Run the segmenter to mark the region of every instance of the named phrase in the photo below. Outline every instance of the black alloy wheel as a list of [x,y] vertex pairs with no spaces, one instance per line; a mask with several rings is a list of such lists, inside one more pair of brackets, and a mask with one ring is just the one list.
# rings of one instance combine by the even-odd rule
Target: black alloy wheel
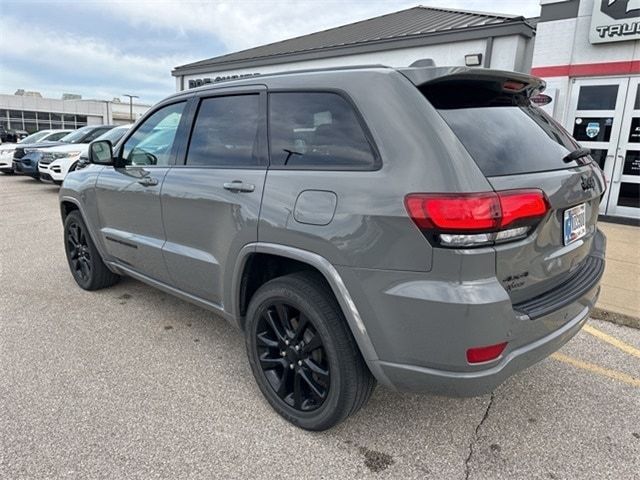
[[69,259],[73,275],[78,278],[83,282],[90,282],[92,273],[91,253],[87,239],[87,234],[82,226],[77,222],[70,222],[67,231],[66,238],[69,255]]
[[311,411],[320,407],[328,396],[331,381],[330,370],[325,349],[321,338],[308,317],[291,305],[284,302],[275,302],[262,307],[256,333],[256,341],[261,368],[270,385],[279,397],[290,407],[303,411]]
[[362,357],[340,307],[330,287],[321,275],[312,271],[301,271],[272,279],[261,285],[252,296],[246,313],[245,336],[248,357],[254,377],[263,395],[276,412],[296,426],[313,431],[327,430],[358,411],[369,399],[375,386],[375,381]]
[[79,286],[86,290],[96,290],[116,284],[120,277],[106,266],[93,242],[88,229],[79,211],[75,209],[67,215],[64,221],[64,243],[68,264],[74,279]]

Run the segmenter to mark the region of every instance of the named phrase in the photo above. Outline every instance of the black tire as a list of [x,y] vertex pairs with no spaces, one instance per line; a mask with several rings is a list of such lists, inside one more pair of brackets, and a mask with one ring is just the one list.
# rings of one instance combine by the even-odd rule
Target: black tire
[[[253,296],[248,307],[245,334],[247,352],[254,376],[261,391],[273,408],[285,419],[297,426],[308,430],[319,431],[331,428],[359,410],[369,399],[375,387],[375,380],[366,366],[335,297],[321,276],[312,272],[302,272],[276,278],[264,284]],[[280,324],[276,318],[291,317]],[[284,329],[271,328],[274,324],[284,326]]]
[[96,290],[112,286],[121,278],[107,268],[102,259],[91,238],[85,223],[78,210],[74,210],[67,215],[64,224],[64,238],[65,250],[69,267],[76,283],[85,290]]

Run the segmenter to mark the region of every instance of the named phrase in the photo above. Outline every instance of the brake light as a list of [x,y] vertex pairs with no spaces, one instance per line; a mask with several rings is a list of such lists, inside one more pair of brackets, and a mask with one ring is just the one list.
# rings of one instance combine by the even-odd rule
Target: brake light
[[502,343],[488,346],[478,347],[471,348],[467,350],[466,355],[468,363],[480,363],[489,361],[497,359],[502,353],[506,347],[508,342],[504,342]]
[[542,190],[532,189],[468,194],[425,194],[421,193],[409,194],[405,199],[405,208],[414,222],[425,234],[434,236],[437,241],[444,246],[464,247],[488,245],[524,237],[548,212],[549,204]]
[[506,91],[518,92],[523,90],[526,86],[526,84],[522,82],[513,80],[508,80],[503,83],[503,89]]

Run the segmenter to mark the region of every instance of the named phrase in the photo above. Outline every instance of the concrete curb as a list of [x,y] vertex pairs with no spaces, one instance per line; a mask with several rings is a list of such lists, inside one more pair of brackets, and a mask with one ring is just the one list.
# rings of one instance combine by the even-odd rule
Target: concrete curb
[[624,326],[633,328],[640,329],[640,318],[624,314],[613,312],[608,310],[604,310],[599,308],[594,308],[590,314],[591,318],[610,322],[616,324]]

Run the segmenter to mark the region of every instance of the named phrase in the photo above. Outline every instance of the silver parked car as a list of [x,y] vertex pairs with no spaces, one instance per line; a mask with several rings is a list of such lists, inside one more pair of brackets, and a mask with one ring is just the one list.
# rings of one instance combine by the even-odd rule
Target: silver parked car
[[179,93],[158,104],[113,147],[109,142],[93,142],[89,148],[90,166],[67,175],[60,193],[66,253],[72,274],[80,287],[91,290],[108,287],[125,274],[216,312],[244,331],[249,361],[260,389],[277,412],[299,427],[318,431],[331,427],[365,405],[377,381],[390,388],[453,395],[475,395],[489,392],[511,375],[548,356],[579,331],[597,299],[604,262],[605,238],[595,225],[605,182],[600,169],[560,125],[531,103],[530,97],[544,89],[544,81],[521,73],[462,68],[365,66],[268,75],[226,82]]

